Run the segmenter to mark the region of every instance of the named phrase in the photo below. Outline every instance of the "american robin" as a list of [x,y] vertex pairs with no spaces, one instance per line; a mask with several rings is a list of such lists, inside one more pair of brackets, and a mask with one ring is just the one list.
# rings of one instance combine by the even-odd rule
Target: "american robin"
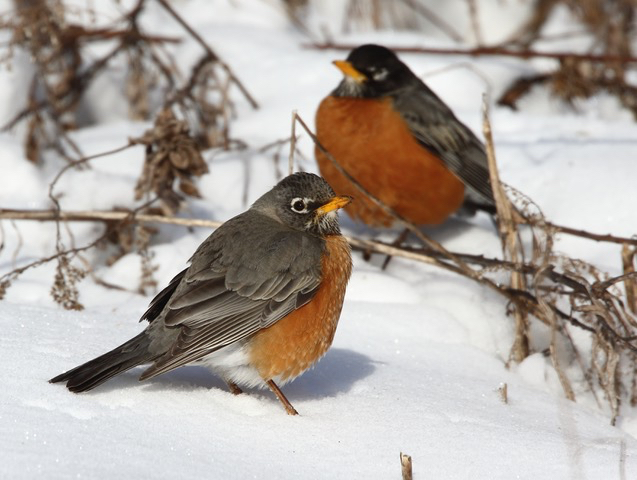
[[[367,44],[352,50],[345,61],[332,62],[344,73],[344,78],[333,92],[320,103],[316,116],[316,132],[318,140],[343,168],[370,193],[413,224],[436,225],[461,208],[471,214],[480,208],[493,213],[495,209],[484,146],[471,130],[458,120],[448,106],[431,90],[390,50],[382,46]],[[330,159],[317,147],[316,156],[321,174],[334,188],[343,193],[356,196],[357,200],[347,212],[350,216],[372,226],[389,226],[393,220],[339,172]]]
[[233,393],[241,393],[239,386],[269,386],[290,414],[298,414],[278,387],[292,380],[309,368],[325,354],[333,340],[352,266],[349,245],[340,233],[336,211],[350,203],[351,197],[337,196],[325,180],[311,173],[297,173],[287,177],[260,198],[245,212],[227,221],[201,244],[190,259],[190,266],[177,275],[152,301],[141,319],[150,322],[143,332],[111,351],[54,378],[50,382],[64,382],[71,392],[84,392],[137,365],[152,363],[140,376],[141,381],[187,364],[198,363],[210,368],[225,380]]

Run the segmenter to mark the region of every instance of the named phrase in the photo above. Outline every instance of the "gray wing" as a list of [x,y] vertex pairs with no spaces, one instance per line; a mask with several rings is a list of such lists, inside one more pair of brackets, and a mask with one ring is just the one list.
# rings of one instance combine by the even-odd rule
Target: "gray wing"
[[483,144],[470,129],[458,120],[450,109],[422,82],[418,79],[418,84],[399,91],[392,95],[395,108],[402,116],[407,123],[414,137],[426,148],[438,154],[447,167],[468,187],[467,192],[469,200],[479,204],[494,205],[493,195],[490,183],[487,159]]
[[154,376],[193,361],[234,342],[239,341],[273,324],[294,310],[306,304],[315,294],[319,286],[321,276],[320,265],[324,244],[321,239],[288,229],[261,214],[249,211],[227,222],[202,243],[191,259],[191,266],[174,278],[175,286],[169,285],[151,304],[149,311],[156,311],[163,300],[164,306],[159,316],[168,329],[178,329],[179,333],[167,352],[142,374],[142,379]]

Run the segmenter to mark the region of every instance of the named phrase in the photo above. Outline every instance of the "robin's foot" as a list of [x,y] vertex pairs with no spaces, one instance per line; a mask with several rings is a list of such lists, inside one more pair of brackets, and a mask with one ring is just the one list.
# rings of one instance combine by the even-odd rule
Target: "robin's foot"
[[268,380],[266,383],[276,396],[283,405],[286,411],[290,415],[298,415],[298,413],[279,388],[274,382],[273,380]]

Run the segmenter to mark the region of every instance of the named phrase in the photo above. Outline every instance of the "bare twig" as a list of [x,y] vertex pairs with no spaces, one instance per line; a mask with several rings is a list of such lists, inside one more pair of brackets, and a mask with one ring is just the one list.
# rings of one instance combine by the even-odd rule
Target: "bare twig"
[[467,0],[469,10],[469,14],[472,30],[474,34],[475,39],[478,46],[482,46],[484,43],[482,34],[480,26],[478,11],[478,6],[475,0]]
[[568,378],[562,369],[557,350],[557,343],[559,328],[557,316],[545,298],[539,291],[539,286],[542,280],[542,272],[540,272],[535,277],[534,287],[536,292],[536,297],[539,301],[540,307],[549,321],[550,322],[551,334],[549,350],[550,355],[553,366],[556,371],[565,395],[568,400],[575,401],[575,397],[573,389]]
[[258,109],[259,105],[239,79],[235,75],[228,65],[224,62],[218,56],[201,36],[178,14],[166,0],[157,0],[162,7],[198,42],[211,58],[213,58],[220,64],[232,81],[239,89],[254,109]]
[[[523,251],[518,236],[517,224],[514,216],[516,212],[506,194],[499,179],[491,128],[488,112],[488,103],[485,95],[483,99],[483,132],[486,142],[486,150],[491,184],[495,202],[497,214],[496,218],[504,256],[517,266],[523,261]],[[518,363],[528,356],[529,352],[528,327],[528,320],[527,313],[520,304],[515,304],[514,314],[516,327],[515,340],[511,350],[511,357]],[[524,275],[520,271],[518,267],[511,271],[511,287],[520,290],[526,290],[526,283]]]
[[[568,59],[582,60],[596,62],[612,62],[637,63],[637,57],[632,56],[612,55],[601,55],[586,53],[560,52],[545,52],[527,49],[516,50],[497,46],[483,46],[472,48],[439,48],[417,47],[395,47],[387,46],[392,50],[399,53],[417,53],[437,55],[465,55],[474,57],[485,56],[505,56],[525,59],[534,58],[546,58],[559,60]],[[359,46],[358,44],[349,44],[330,42],[324,42],[322,43],[310,43],[302,45],[306,48],[324,50],[328,49],[350,51]]]
[[156,223],[176,225],[191,227],[201,227],[216,228],[220,226],[222,222],[200,219],[193,219],[174,217],[168,217],[161,215],[142,214],[129,211],[75,211],[69,212],[50,210],[22,210],[0,209],[0,219],[32,220],[41,221],[101,221],[105,222],[118,221],[125,221],[144,223]]
[[294,156],[296,149],[296,122],[295,120],[297,116],[297,111],[293,109],[292,115],[291,130],[290,145],[290,149],[288,163],[288,175],[292,174],[294,170]]
[[[637,282],[633,275],[630,279],[626,279],[624,283],[626,294],[626,302],[628,310],[634,315],[637,315]],[[623,270],[626,275],[631,275],[635,274],[635,258],[637,254],[637,248],[630,248],[627,244],[623,244],[621,253],[622,259]]]
[[507,383],[501,383],[497,390],[501,400],[503,404],[508,404],[508,387]]
[[453,40],[457,43],[463,42],[463,37],[450,24],[421,2],[414,0],[401,0],[416,12],[425,18],[430,21],[430,23],[448,35]]
[[[624,237],[610,234],[600,234],[580,229],[572,228],[546,221],[546,226],[553,229],[557,232],[588,239],[593,241],[632,245],[637,247],[637,238],[633,237],[633,238]],[[532,220],[528,223],[532,224]]]
[[400,452],[401,471],[403,480],[411,480],[413,479],[412,456]]

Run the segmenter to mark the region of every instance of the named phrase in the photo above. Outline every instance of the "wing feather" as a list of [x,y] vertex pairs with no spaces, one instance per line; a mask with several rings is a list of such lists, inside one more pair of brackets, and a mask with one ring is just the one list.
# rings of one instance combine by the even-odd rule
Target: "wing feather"
[[436,153],[453,173],[469,188],[467,192],[470,199],[478,204],[494,205],[493,195],[490,183],[487,157],[482,143],[471,130],[458,120],[450,109],[419,79],[417,87],[413,84],[408,88],[400,90],[392,96],[396,110],[400,112],[415,138],[426,148]]
[[[198,249],[191,259],[191,266],[174,279],[179,284],[167,286],[150,305],[155,310],[163,305],[160,315],[166,328],[179,329],[179,333],[167,353],[160,357],[141,377],[148,378],[191,362],[234,342],[240,341],[273,324],[310,300],[319,288],[321,276],[321,256],[325,247],[323,240],[285,227],[267,216],[249,211],[229,221],[212,234]],[[241,231],[241,237],[250,239],[249,243],[236,236]]]

